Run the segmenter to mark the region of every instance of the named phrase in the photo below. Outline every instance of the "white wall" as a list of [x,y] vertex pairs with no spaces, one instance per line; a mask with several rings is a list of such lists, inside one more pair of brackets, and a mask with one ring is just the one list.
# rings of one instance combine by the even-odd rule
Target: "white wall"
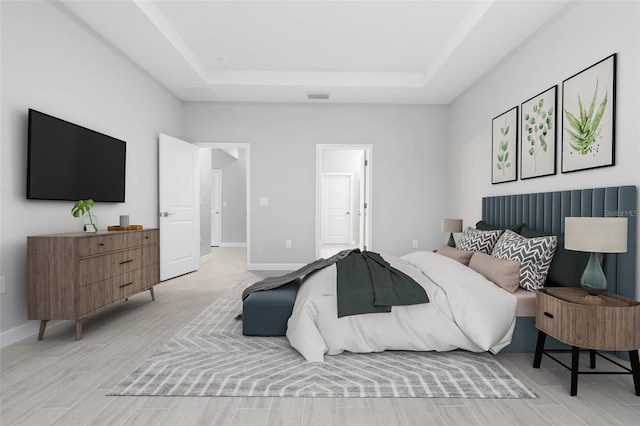
[[[447,137],[447,116],[445,107],[413,106],[304,105],[185,103],[185,137],[192,142],[247,142],[251,144],[251,261],[256,264],[305,263],[315,258],[315,144],[373,144],[372,250],[397,255],[412,251],[411,240],[419,240],[420,248],[431,249],[446,240],[439,230],[439,222],[446,210],[447,199],[442,177],[446,175]],[[268,206],[259,206],[259,197],[268,197]],[[285,248],[286,239],[292,240],[292,249]]]
[[[579,2],[562,16],[547,25],[533,38],[514,52],[449,106],[449,134],[450,152],[448,173],[451,198],[448,209],[452,217],[464,217],[465,225],[475,223],[481,216],[481,197],[485,196],[624,185],[640,185],[640,131],[638,125],[640,113],[640,3],[636,2]],[[616,166],[564,174],[560,173],[561,150],[557,151],[557,175],[501,184],[491,186],[491,122],[494,117],[554,85],[558,85],[559,109],[561,105],[563,80],[612,54],[617,53],[615,156]],[[558,116],[556,139],[559,145],[561,120]]]
[[36,322],[27,323],[26,268],[26,236],[82,230],[82,219],[73,218],[70,212],[73,202],[26,200],[27,109],[33,108],[127,141],[126,203],[97,203],[94,209],[101,228],[118,223],[118,214],[130,214],[131,223],[152,227],[158,227],[157,140],[159,132],[181,136],[181,102],[121,55],[105,45],[95,34],[87,30],[59,7],[48,2],[11,2],[1,1],[1,106],[0,159],[2,178],[1,250],[0,275],[6,276],[6,293],[0,296],[0,327],[3,343],[30,331],[29,327],[37,327]]

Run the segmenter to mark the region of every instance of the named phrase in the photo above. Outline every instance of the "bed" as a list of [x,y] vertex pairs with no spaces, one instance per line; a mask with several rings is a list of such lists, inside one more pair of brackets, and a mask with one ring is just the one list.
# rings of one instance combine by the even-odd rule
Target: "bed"
[[[298,292],[292,314],[288,321],[287,336],[291,344],[309,361],[322,361],[325,354],[337,354],[343,351],[362,352],[374,352],[386,350],[445,351],[455,349],[463,349],[476,352],[487,351],[534,352],[536,339],[535,318],[535,293],[521,290],[514,295],[498,287],[490,281],[452,259],[430,252],[416,252],[400,258],[388,256],[384,257],[392,266],[404,272],[425,288],[431,300],[429,304],[393,307],[392,313],[359,315],[345,318],[337,318],[335,294],[335,266],[330,266],[306,278]],[[625,216],[629,218],[628,253],[606,256],[604,266],[610,285],[609,292],[635,298],[636,187],[632,186],[615,187],[491,197],[482,198],[482,221],[488,225],[502,228],[522,224],[541,235],[562,235],[565,216]],[[579,286],[578,281],[553,283],[553,285]]]
[[429,303],[404,306],[393,306],[391,312],[366,314],[338,317],[336,294],[336,265],[331,265],[305,278],[298,292],[292,314],[289,319],[286,335],[291,345],[309,361],[323,361],[325,354],[335,355],[345,351],[361,353],[378,352],[386,350],[446,351],[460,348],[475,352],[490,351],[496,353],[509,343],[515,325],[516,297],[502,290],[482,276],[455,260],[433,252],[415,252],[403,257],[383,256],[393,267],[407,275],[424,288],[429,297]]

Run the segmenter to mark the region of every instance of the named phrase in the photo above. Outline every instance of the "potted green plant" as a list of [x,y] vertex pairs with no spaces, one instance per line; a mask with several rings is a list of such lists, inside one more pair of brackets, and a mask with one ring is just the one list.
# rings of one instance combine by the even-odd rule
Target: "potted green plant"
[[[86,200],[80,200],[75,203],[71,211],[73,216],[77,218],[86,214],[89,216],[90,227],[92,227],[93,231],[89,230],[88,232],[97,232],[98,230],[96,225],[93,220],[93,215],[91,214],[91,210],[94,205],[94,202],[91,198]],[[87,231],[86,226],[85,227],[85,231]]]

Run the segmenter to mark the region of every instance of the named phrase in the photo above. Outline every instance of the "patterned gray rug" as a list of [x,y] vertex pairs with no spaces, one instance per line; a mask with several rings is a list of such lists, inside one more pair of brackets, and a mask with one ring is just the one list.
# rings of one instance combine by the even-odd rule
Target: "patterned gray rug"
[[309,363],[291,347],[285,337],[250,337],[241,335],[241,322],[234,317],[241,311],[240,292],[244,286],[235,288],[228,297],[220,298],[183,329],[166,345],[110,391],[108,395],[133,396],[261,396],[284,397],[391,397],[490,398],[538,398],[535,394],[525,386],[489,353],[476,354],[463,351],[455,351],[446,353],[391,351],[369,354],[344,353],[337,356],[327,356],[324,363]]

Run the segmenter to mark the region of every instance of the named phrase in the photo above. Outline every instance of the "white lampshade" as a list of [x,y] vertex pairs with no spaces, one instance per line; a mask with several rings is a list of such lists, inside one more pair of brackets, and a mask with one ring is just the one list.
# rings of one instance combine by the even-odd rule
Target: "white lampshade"
[[627,218],[611,217],[565,217],[565,248],[571,250],[598,253],[622,253],[627,251]]
[[441,219],[441,232],[456,233],[462,232],[463,220],[461,219]]

